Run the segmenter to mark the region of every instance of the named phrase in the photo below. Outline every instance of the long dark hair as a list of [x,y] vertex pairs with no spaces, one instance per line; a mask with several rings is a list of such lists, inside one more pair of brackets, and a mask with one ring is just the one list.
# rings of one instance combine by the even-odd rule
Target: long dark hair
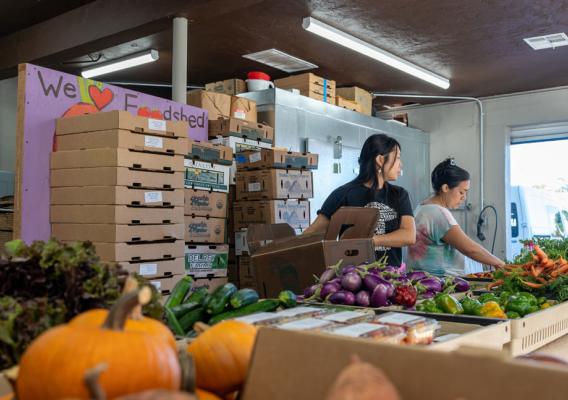
[[432,187],[437,195],[439,194],[443,185],[447,184],[450,190],[456,187],[462,182],[470,179],[470,174],[464,169],[458,166],[453,158],[447,158],[436,166],[432,172],[431,177]]
[[[401,146],[397,140],[384,134],[374,134],[367,138],[361,150],[359,160],[359,171],[358,175],[353,182],[363,184],[372,181],[371,189],[373,193],[378,188],[378,184],[376,157],[380,155],[384,156],[385,160],[383,165],[386,165],[389,160],[389,154],[396,149],[400,150]],[[384,169],[382,172],[384,177]]]

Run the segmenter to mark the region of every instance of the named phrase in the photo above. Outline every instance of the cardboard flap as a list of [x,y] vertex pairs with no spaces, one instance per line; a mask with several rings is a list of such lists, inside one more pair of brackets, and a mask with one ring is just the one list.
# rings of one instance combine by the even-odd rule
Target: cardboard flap
[[325,235],[325,240],[352,239],[359,239],[368,238],[373,237],[377,220],[379,216],[379,210],[375,208],[353,207],[342,207],[333,214],[329,225]]
[[276,240],[281,240],[287,238],[295,238],[295,231],[290,225],[283,223],[280,224],[250,224],[247,230],[247,241],[251,254],[255,254],[260,248]]

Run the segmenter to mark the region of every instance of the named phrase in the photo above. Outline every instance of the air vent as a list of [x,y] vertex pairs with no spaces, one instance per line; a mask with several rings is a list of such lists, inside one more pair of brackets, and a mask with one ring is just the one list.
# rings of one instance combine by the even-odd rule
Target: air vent
[[267,65],[285,72],[290,73],[318,68],[318,66],[301,59],[288,54],[276,49],[270,49],[259,52],[244,55],[242,57]]
[[568,36],[564,33],[556,33],[558,34],[553,34],[522,39],[535,50],[539,50],[564,46],[568,45]]

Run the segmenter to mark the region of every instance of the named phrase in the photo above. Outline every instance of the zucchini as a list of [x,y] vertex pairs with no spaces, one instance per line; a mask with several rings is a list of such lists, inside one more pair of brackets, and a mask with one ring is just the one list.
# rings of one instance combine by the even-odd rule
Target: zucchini
[[166,318],[168,325],[172,331],[176,336],[184,336],[185,334],[185,330],[183,330],[178,320],[171,309],[167,308],[165,308],[165,312]]
[[204,321],[206,317],[206,313],[203,307],[200,307],[188,312],[180,318],[179,323],[184,334],[192,330],[194,324],[199,321]]
[[188,302],[203,304],[207,296],[209,295],[208,290],[206,287],[199,287],[192,293],[187,298],[184,303],[190,303]]
[[186,314],[186,313],[195,309],[201,306],[201,304],[193,302],[186,302],[184,303],[179,305],[171,308],[171,310],[177,318],[179,318]]
[[172,308],[182,303],[182,302],[189,291],[194,280],[189,276],[184,276],[180,281],[176,283],[164,305],[166,309],[167,308]]
[[259,312],[268,312],[276,310],[281,303],[277,300],[268,299],[252,304],[243,307],[238,309],[225,312],[212,317],[209,321],[208,325],[213,325],[227,319],[241,317]]
[[246,288],[238,291],[231,296],[230,301],[230,305],[235,309],[236,309],[258,302],[259,296],[257,292],[254,289]]
[[297,296],[293,292],[289,290],[284,290],[286,291],[281,291],[278,296],[278,300],[279,300],[281,305],[286,308],[292,308],[296,306],[297,304]]
[[217,288],[205,301],[204,306],[208,314],[215,315],[223,312],[228,304],[230,299],[233,294],[237,292],[237,289],[235,285],[231,283],[227,283]]

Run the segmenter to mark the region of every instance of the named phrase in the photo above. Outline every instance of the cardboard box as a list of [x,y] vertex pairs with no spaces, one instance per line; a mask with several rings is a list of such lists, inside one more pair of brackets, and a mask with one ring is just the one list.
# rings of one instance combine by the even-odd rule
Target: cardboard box
[[179,258],[184,258],[184,247],[182,239],[174,242],[168,243],[131,244],[123,243],[93,242],[97,254],[103,261],[110,262],[135,262],[161,260],[165,260]]
[[122,129],[114,129],[110,130],[61,135],[55,136],[57,151],[79,150],[105,148],[121,148],[147,152],[185,155],[187,146],[187,138],[163,135],[149,135]]
[[224,277],[225,278],[207,278],[195,279],[193,284],[190,290],[190,294],[196,290],[201,287],[206,287],[210,293],[214,292],[216,288],[225,284],[228,283],[228,278]]
[[249,224],[267,224],[286,223],[295,229],[304,230],[310,225],[310,205],[307,200],[275,200],[243,201],[234,204],[234,209],[235,229],[238,230],[248,227]]
[[67,241],[80,240],[78,241],[109,242],[114,243],[125,242],[134,244],[138,243],[162,241],[184,240],[184,224],[138,225],[96,224],[63,224],[55,223],[51,225],[51,236],[57,239]]
[[83,186],[81,187],[59,187],[51,189],[50,201],[52,205],[120,205],[143,206],[184,206],[184,189],[179,189],[152,191],[122,186]]
[[342,98],[356,102],[361,108],[360,112],[366,115],[372,116],[372,109],[373,95],[369,92],[361,88],[357,87],[345,87],[341,88],[337,88],[336,91],[337,96],[341,96]]
[[211,92],[224,93],[230,95],[235,95],[246,92],[247,90],[246,84],[244,80],[240,79],[229,79],[227,80],[209,83],[205,84],[205,91]]
[[[276,297],[281,290],[291,290],[299,295],[305,288],[313,284],[313,275],[319,276],[328,266],[336,264],[341,261],[341,265],[357,265],[375,260],[375,251],[372,239],[374,232],[379,210],[372,208],[342,207],[333,215],[325,235],[315,234],[295,236],[292,227],[288,231],[280,229],[275,231],[275,225],[250,225],[247,231],[247,240],[254,264],[260,294],[264,297]],[[259,241],[274,240],[261,248]]]
[[185,189],[185,203],[184,214],[189,215],[202,216],[218,218],[227,218],[228,202],[228,195],[227,193],[190,189]]
[[176,224],[183,223],[183,207],[133,207],[121,205],[51,205],[51,223],[94,224]]
[[249,288],[254,289],[258,291],[258,288],[256,276],[251,257],[247,255],[243,255],[238,257],[238,264],[239,284],[239,288]]
[[248,121],[236,118],[222,118],[215,120],[211,120],[209,124],[209,138],[215,138],[218,136],[228,137],[229,136],[234,136],[269,143],[274,143],[274,129],[266,124]]
[[249,150],[256,150],[264,148],[268,149],[272,148],[272,143],[263,142],[259,140],[255,140],[233,136],[229,136],[227,137],[217,137],[210,140],[211,143],[221,144],[228,147],[232,149],[234,154],[234,158],[239,159],[239,153]]
[[208,111],[208,117],[209,121],[216,120],[221,117],[228,117],[231,113],[231,106],[232,96],[222,93],[218,93],[201,90],[188,91],[186,99],[188,105],[190,105],[205,109]]
[[211,143],[192,140],[188,140],[187,158],[202,161],[226,165],[231,165],[233,161],[233,152],[231,148],[220,144]]
[[210,218],[198,216],[185,216],[185,241],[191,243],[200,243],[223,244],[226,242],[226,219],[216,218]]
[[256,101],[241,97],[232,96],[231,103],[231,110],[230,117],[248,121],[257,123],[257,110]]
[[275,148],[271,149],[248,150],[243,152],[236,158],[237,162],[237,167],[239,170],[254,169],[267,169],[271,168],[284,169],[317,169],[318,165],[318,155],[310,153],[291,152],[285,149],[280,149]]
[[193,160],[184,159],[185,171],[184,184],[185,188],[208,190],[223,192],[227,193],[229,191],[230,177],[230,167],[228,166]]
[[239,172],[237,176],[237,201],[246,200],[277,199],[305,199],[313,197],[313,187],[312,174],[310,171],[298,170],[285,170],[272,169],[268,170],[246,171]]
[[361,112],[361,107],[357,102],[346,99],[340,96],[336,96],[336,106],[344,108],[353,111],[357,112]]
[[160,154],[134,151],[126,149],[118,149],[104,148],[102,149],[59,151],[51,153],[51,161],[50,166],[52,170],[61,169],[87,168],[108,167],[124,167],[136,170],[157,172],[184,171],[183,160],[183,156]]
[[277,88],[288,89],[298,89],[302,95],[331,104],[335,104],[336,90],[336,82],[332,80],[328,80],[311,73],[305,73],[303,74],[295,75],[280,79],[275,80],[274,83]]
[[132,273],[136,273],[148,279],[159,278],[175,275],[181,276],[185,275],[185,267],[183,258],[174,258],[176,259],[146,262],[124,262],[118,263],[128,271]]
[[52,170],[50,173],[50,181],[51,187],[105,186],[124,186],[132,188],[156,190],[183,189],[184,185],[184,172],[152,172],[136,170],[122,167],[101,167],[99,168],[85,168]]
[[0,230],[7,231],[11,231],[13,230],[14,218],[14,213],[12,212],[0,212]]
[[184,275],[171,275],[164,277],[155,277],[149,279],[149,283],[153,285],[158,291],[162,296],[168,296],[171,292],[177,283],[181,280]]
[[60,135],[73,134],[85,132],[104,131],[116,129],[121,129],[144,134],[169,136],[170,137],[176,137],[187,138],[189,127],[188,123],[184,121],[170,121],[148,118],[134,115],[129,112],[116,110],[116,111],[101,112],[97,113],[56,119],[56,135]]
[[227,277],[229,245],[186,245],[185,250],[185,273],[196,278],[213,277]]

